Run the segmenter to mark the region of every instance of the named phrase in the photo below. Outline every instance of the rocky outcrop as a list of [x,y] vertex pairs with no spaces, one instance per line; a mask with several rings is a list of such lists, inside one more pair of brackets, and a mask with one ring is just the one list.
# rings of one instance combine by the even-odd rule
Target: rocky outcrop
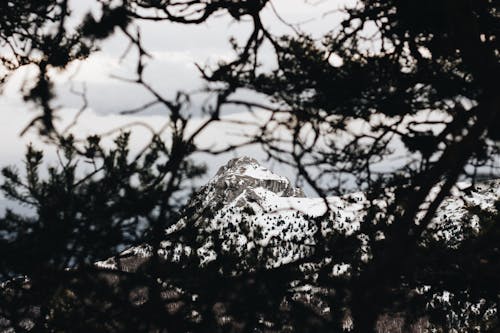
[[288,179],[284,177],[275,174],[260,165],[255,159],[249,157],[233,158],[224,166],[220,168],[213,179],[209,182],[208,187],[212,186],[214,191],[219,194],[220,202],[226,203],[231,201],[247,189],[252,188],[263,188],[276,194],[283,197],[305,197],[304,192],[299,188],[293,187]]

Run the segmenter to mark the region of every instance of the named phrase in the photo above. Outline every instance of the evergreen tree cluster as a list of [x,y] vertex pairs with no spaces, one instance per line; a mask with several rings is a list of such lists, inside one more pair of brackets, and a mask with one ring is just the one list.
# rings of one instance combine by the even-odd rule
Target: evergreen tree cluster
[[[23,214],[8,210],[0,221],[0,331],[171,332],[337,332],[348,328],[354,332],[389,332],[387,316],[401,321],[400,326],[407,331],[424,320],[429,330],[440,332],[499,332],[499,205],[471,204],[459,221],[439,215],[448,231],[460,224],[459,237],[450,243],[431,237],[437,213],[461,180],[471,181],[471,192],[481,174],[497,172],[500,125],[500,40],[500,6],[496,0],[361,0],[343,9],[343,19],[319,39],[299,25],[292,25],[290,34],[276,35],[263,21],[263,12],[273,8],[273,0],[95,0],[101,11],[76,18],[69,0],[7,0],[0,3],[0,88],[22,67],[30,65],[37,69],[36,81],[23,84],[22,95],[40,111],[27,128],[37,127],[42,138],[59,148],[58,164],[45,168],[42,152],[28,146],[24,171],[4,167],[1,188],[6,197],[30,208],[30,213]],[[168,261],[158,255],[167,229],[181,220],[198,219],[199,207],[188,203],[196,194],[192,181],[206,171],[204,166],[195,162],[194,153],[224,153],[248,144],[258,144],[270,159],[294,167],[298,178],[324,199],[345,193],[347,184],[355,184],[366,195],[364,221],[353,235],[316,234],[315,249],[308,257],[273,269],[264,268],[226,275],[220,266]],[[138,153],[130,153],[128,133],[117,135],[113,147],[104,147],[98,135],[80,142],[54,125],[57,111],[55,86],[49,73],[53,68],[62,71],[70,64],[94,54],[105,39],[117,33],[125,35],[138,54],[135,77],[129,81],[151,93],[153,100],[135,113],[157,103],[165,109],[169,138],[154,132],[150,144]],[[136,23],[166,21],[186,26],[202,24],[222,14],[252,24],[246,40],[231,39],[235,57],[214,66],[198,67],[211,97],[201,108],[205,121],[191,129],[190,95],[180,92],[169,100],[148,81],[144,73],[149,57]],[[268,119],[247,142],[218,150],[196,147],[196,138],[214,123],[221,121],[222,109],[236,106],[267,114]],[[145,243],[151,245],[152,260],[136,263],[136,270],[109,269],[93,265],[96,261],[115,256],[123,249]],[[289,291],[295,281],[309,281],[331,312],[325,316]],[[197,225],[187,223],[186,228],[168,237],[196,245]],[[334,209],[321,217],[304,217],[318,226],[337,217]],[[264,53],[271,53],[276,65],[271,68],[260,63]],[[351,264],[348,274],[334,274],[343,262]],[[228,255],[222,265],[230,266],[240,258]],[[251,206],[240,209],[250,219],[256,212]],[[218,211],[200,212],[208,219]],[[393,166],[389,172],[380,167],[385,163]],[[490,182],[493,192],[499,183]],[[258,94],[237,94],[245,90]]]

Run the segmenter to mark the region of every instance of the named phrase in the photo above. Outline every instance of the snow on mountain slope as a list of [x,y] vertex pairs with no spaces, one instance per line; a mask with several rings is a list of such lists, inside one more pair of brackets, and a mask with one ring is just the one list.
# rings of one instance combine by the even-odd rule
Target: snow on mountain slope
[[[162,242],[158,252],[165,260],[179,261],[183,258],[198,260],[202,266],[217,260],[234,262],[235,266],[230,269],[248,269],[256,265],[262,265],[266,267],[277,267],[313,253],[315,242],[314,237],[317,232],[325,233],[335,231],[349,235],[357,229],[362,218],[363,195],[354,196],[355,200],[337,197],[328,198],[327,202],[331,211],[328,211],[326,203],[322,198],[305,198],[302,190],[294,187],[287,178],[280,176],[261,166],[253,158],[243,157],[231,160],[224,166],[220,168],[215,177],[206,184],[191,201],[189,205],[194,213],[165,230],[166,240]],[[125,258],[136,256],[144,259],[152,255],[150,246],[142,245],[129,249],[120,255]],[[189,225],[194,226],[190,230],[196,232],[196,245],[183,243],[182,237],[175,241],[168,236],[182,232]],[[96,264],[101,267],[118,268],[114,257]],[[329,223],[318,225],[314,218],[321,216],[327,211],[330,215]]]
[[500,199],[500,179],[491,180],[478,184],[473,188],[467,183],[458,183],[456,187],[451,191],[451,195],[444,199],[431,223],[428,228],[428,232],[435,241],[441,242],[451,247],[456,247],[464,238],[466,228],[475,232],[479,231],[479,220],[478,216],[470,213],[469,209],[473,207],[478,207],[483,210],[492,210],[496,201]]

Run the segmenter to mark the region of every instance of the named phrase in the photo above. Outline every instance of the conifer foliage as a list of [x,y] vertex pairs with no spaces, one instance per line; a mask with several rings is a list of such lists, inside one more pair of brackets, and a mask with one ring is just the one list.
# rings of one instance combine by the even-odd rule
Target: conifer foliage
[[[37,128],[42,138],[58,148],[58,165],[45,166],[43,153],[28,146],[23,169],[3,168],[1,188],[6,197],[28,208],[25,214],[9,210],[0,220],[0,327],[1,331],[176,332],[385,332],[428,328],[440,332],[497,332],[500,328],[498,315],[500,270],[498,181],[478,182],[479,176],[498,173],[500,113],[500,7],[496,0],[360,0],[344,8],[340,24],[333,22],[330,31],[319,39],[300,25],[289,25],[291,33],[277,36],[263,21],[264,10],[276,11],[271,0],[94,0],[101,10],[81,17],[73,16],[70,0],[8,0],[0,2],[0,88],[21,66],[36,67],[36,81],[23,84],[22,94],[39,112],[26,129]],[[138,113],[155,104],[165,108],[168,136],[154,132],[150,144],[139,152],[130,153],[129,134],[122,132],[108,148],[97,135],[80,142],[54,124],[58,110],[50,70],[64,71],[69,64],[93,54],[107,37],[123,33],[138,56],[135,77],[128,81],[151,93],[153,101],[129,113]],[[293,216],[314,232],[306,245],[300,236],[276,238],[244,259],[239,252],[243,238],[262,237],[263,227],[252,229],[252,221],[261,217],[259,191],[247,196],[243,206],[223,207],[233,197],[221,197],[205,206],[191,183],[206,170],[192,155],[200,152],[219,154],[250,144],[260,146],[270,159],[294,167],[298,177],[326,203],[336,200],[358,209],[360,215],[344,217],[341,208],[329,206],[321,216],[295,212]],[[150,55],[143,45],[138,23],[166,21],[186,26],[199,25],[222,14],[251,27],[246,40],[231,40],[235,56],[214,66],[199,67],[210,97],[202,109],[204,121],[191,127],[190,96],[182,91],[169,100],[149,82],[144,72]],[[215,122],[223,121],[222,109],[238,106],[268,118],[246,142],[217,150],[197,147],[195,139]],[[300,258],[271,267],[258,263],[273,262],[273,246],[294,249],[294,242],[309,249]],[[323,226],[342,218],[346,224],[360,223],[354,232],[322,232]],[[276,186],[284,197],[300,197],[300,190],[280,187],[282,183],[263,178],[263,183],[251,181],[248,186]],[[239,215],[239,225],[221,223],[229,229],[203,225],[200,221],[223,221]],[[197,255],[209,250],[220,256],[209,265]],[[344,196],[347,184],[365,192],[363,197]],[[275,67],[262,64],[261,59],[271,56]],[[230,186],[226,180],[201,188]],[[289,222],[282,216],[274,222],[279,227]],[[442,207],[454,207],[462,213],[452,214]],[[94,264],[107,258],[114,266]],[[228,243],[224,235],[235,233],[235,240]],[[464,179],[470,186],[455,186]],[[237,94],[243,90],[258,94]]]

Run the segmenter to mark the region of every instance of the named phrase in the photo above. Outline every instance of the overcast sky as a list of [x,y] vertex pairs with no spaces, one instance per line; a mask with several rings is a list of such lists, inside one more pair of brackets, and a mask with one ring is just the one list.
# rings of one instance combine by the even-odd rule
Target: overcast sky
[[[131,123],[144,123],[158,130],[166,121],[165,110],[160,107],[152,108],[146,112],[132,116],[117,115],[120,111],[132,109],[150,101],[151,97],[143,88],[117,80],[113,76],[133,78],[136,64],[135,53],[131,52],[125,59],[120,60],[128,45],[127,40],[121,33],[117,33],[100,45],[101,50],[83,61],[74,62],[63,72],[52,73],[58,91],[56,104],[62,107],[58,115],[58,126],[63,129],[72,119],[82,104],[81,98],[70,91],[72,87],[80,91],[85,84],[89,105],[72,131],[80,139],[92,134],[98,134]],[[245,21],[237,22],[227,15],[216,15],[203,24],[189,26],[165,22],[140,22],[139,27],[142,34],[143,46],[152,56],[145,71],[145,79],[164,96],[170,99],[179,92],[196,92],[205,86],[196,65],[214,65],[220,60],[229,60],[235,57],[228,40],[233,37],[243,43],[251,32],[251,24]],[[18,71],[9,82],[0,96],[0,123],[2,127],[0,145],[0,165],[21,165],[26,145],[30,142],[47,153],[46,161],[49,165],[56,160],[54,149],[43,144],[34,130],[21,137],[20,133],[33,118],[36,112],[33,107],[24,103],[18,89],[24,80],[31,81],[34,71],[27,66]],[[268,5],[262,12],[263,24],[276,35],[289,34],[294,32],[284,21],[299,26],[301,30],[318,37],[338,27],[343,15],[339,9],[344,6],[353,6],[355,0],[273,0],[274,9]],[[257,147],[245,147],[229,154],[214,156],[196,156],[200,160],[207,163],[209,168],[208,175],[200,182],[204,182],[232,157],[246,155],[255,158],[268,168],[293,180],[295,174],[292,169],[267,161],[264,153]],[[254,127],[230,125],[223,123],[211,127],[200,136],[199,143],[208,146],[216,145],[222,147],[227,144],[241,142],[244,134],[253,131]],[[262,114],[251,114],[241,108],[227,108],[223,111],[229,118],[257,122],[266,121]],[[68,24],[76,24],[88,10],[97,11],[97,7],[92,7],[93,1],[72,0],[71,4],[76,18]],[[146,144],[151,135],[143,126],[133,126],[132,149],[139,150]],[[204,121],[200,109],[202,98],[195,98],[189,111],[193,116],[192,129]],[[273,58],[269,49],[263,48],[260,59],[268,68],[273,66]],[[381,164],[381,168],[388,170],[397,166],[402,157],[397,157]],[[0,212],[5,204],[0,197]],[[310,189],[305,188],[307,194],[315,195]]]
[[[159,89],[167,96],[172,97],[180,90],[191,92],[200,88],[204,85],[195,64],[206,65],[214,65],[221,59],[228,60],[234,57],[229,41],[229,37],[234,37],[243,43],[252,31],[251,23],[245,20],[237,22],[228,15],[219,15],[202,24],[189,26],[164,22],[142,22],[140,26],[144,48],[154,57],[149,62],[145,74],[146,79],[155,87]],[[61,79],[60,97],[65,105],[74,104],[78,102],[62,84],[69,74],[79,69],[74,81],[87,83],[90,107],[98,113],[109,113],[139,105],[148,100],[148,95],[136,87],[109,77],[113,75],[129,77],[135,72],[135,58],[133,53],[120,63],[118,60],[126,49],[128,44],[124,36],[119,33],[106,41],[102,46],[102,51],[95,54],[81,63],[72,67]],[[277,13],[287,22],[300,24],[301,28],[317,37],[338,26],[341,14],[335,11],[344,1],[332,0],[328,1],[282,0],[274,0],[273,3]],[[265,26],[276,35],[293,33],[292,29],[280,21],[271,7],[267,6],[261,14]],[[76,13],[87,12],[87,8],[83,7],[85,2],[74,0]],[[261,61],[271,63],[273,58],[265,55],[270,53],[263,49]],[[163,110],[157,108],[148,113],[161,113]]]
[[[144,122],[156,128],[165,122],[164,109],[157,107],[135,116],[118,116],[117,112],[137,107],[149,101],[151,96],[141,88],[115,79],[111,76],[132,77],[135,70],[134,52],[120,62],[121,57],[128,45],[125,37],[118,32],[100,46],[101,50],[83,61],[73,63],[64,73],[53,73],[58,92],[56,104],[63,107],[58,114],[60,129],[70,121],[82,103],[82,99],[71,92],[71,87],[80,90],[86,85],[89,106],[73,130],[79,137],[106,131],[131,122]],[[179,91],[192,92],[204,87],[204,83],[195,65],[214,65],[220,60],[228,60],[234,57],[229,41],[229,37],[235,37],[243,43],[251,30],[250,22],[236,22],[227,15],[210,18],[205,24],[191,26],[162,22],[140,22],[144,47],[152,56],[145,73],[146,80],[165,96],[171,98]],[[48,164],[55,162],[54,150],[43,144],[33,130],[20,138],[20,133],[33,117],[37,110],[23,102],[19,92],[21,82],[32,79],[33,71],[28,67],[18,71],[8,84],[0,98],[0,122],[2,126],[0,145],[0,165],[21,165],[26,144],[32,143],[37,147],[46,151]],[[281,18],[291,24],[300,24],[300,28],[318,37],[339,25],[341,14],[335,11],[349,1],[337,1],[273,0],[274,8]],[[245,155],[255,157],[268,167],[289,177],[293,177],[292,171],[264,160],[265,156],[257,147],[247,147],[230,154],[198,157],[208,163],[210,176],[231,157]],[[241,139],[240,135],[250,129],[218,124],[203,134],[201,141],[206,144],[217,144],[234,143]],[[262,13],[264,25],[277,35],[293,32],[290,27],[280,21],[272,7],[268,6]],[[143,128],[135,126],[133,130],[132,146],[137,149],[146,144],[150,134]],[[71,4],[77,19],[90,10],[97,11],[91,7],[92,2],[73,0]],[[254,119],[256,117],[235,108],[225,112],[237,114],[240,119]],[[201,117],[199,100],[195,99],[190,112],[196,117]],[[261,59],[267,67],[274,63],[265,48]],[[193,126],[200,122],[200,118],[193,121]],[[0,202],[0,212],[5,204]]]

